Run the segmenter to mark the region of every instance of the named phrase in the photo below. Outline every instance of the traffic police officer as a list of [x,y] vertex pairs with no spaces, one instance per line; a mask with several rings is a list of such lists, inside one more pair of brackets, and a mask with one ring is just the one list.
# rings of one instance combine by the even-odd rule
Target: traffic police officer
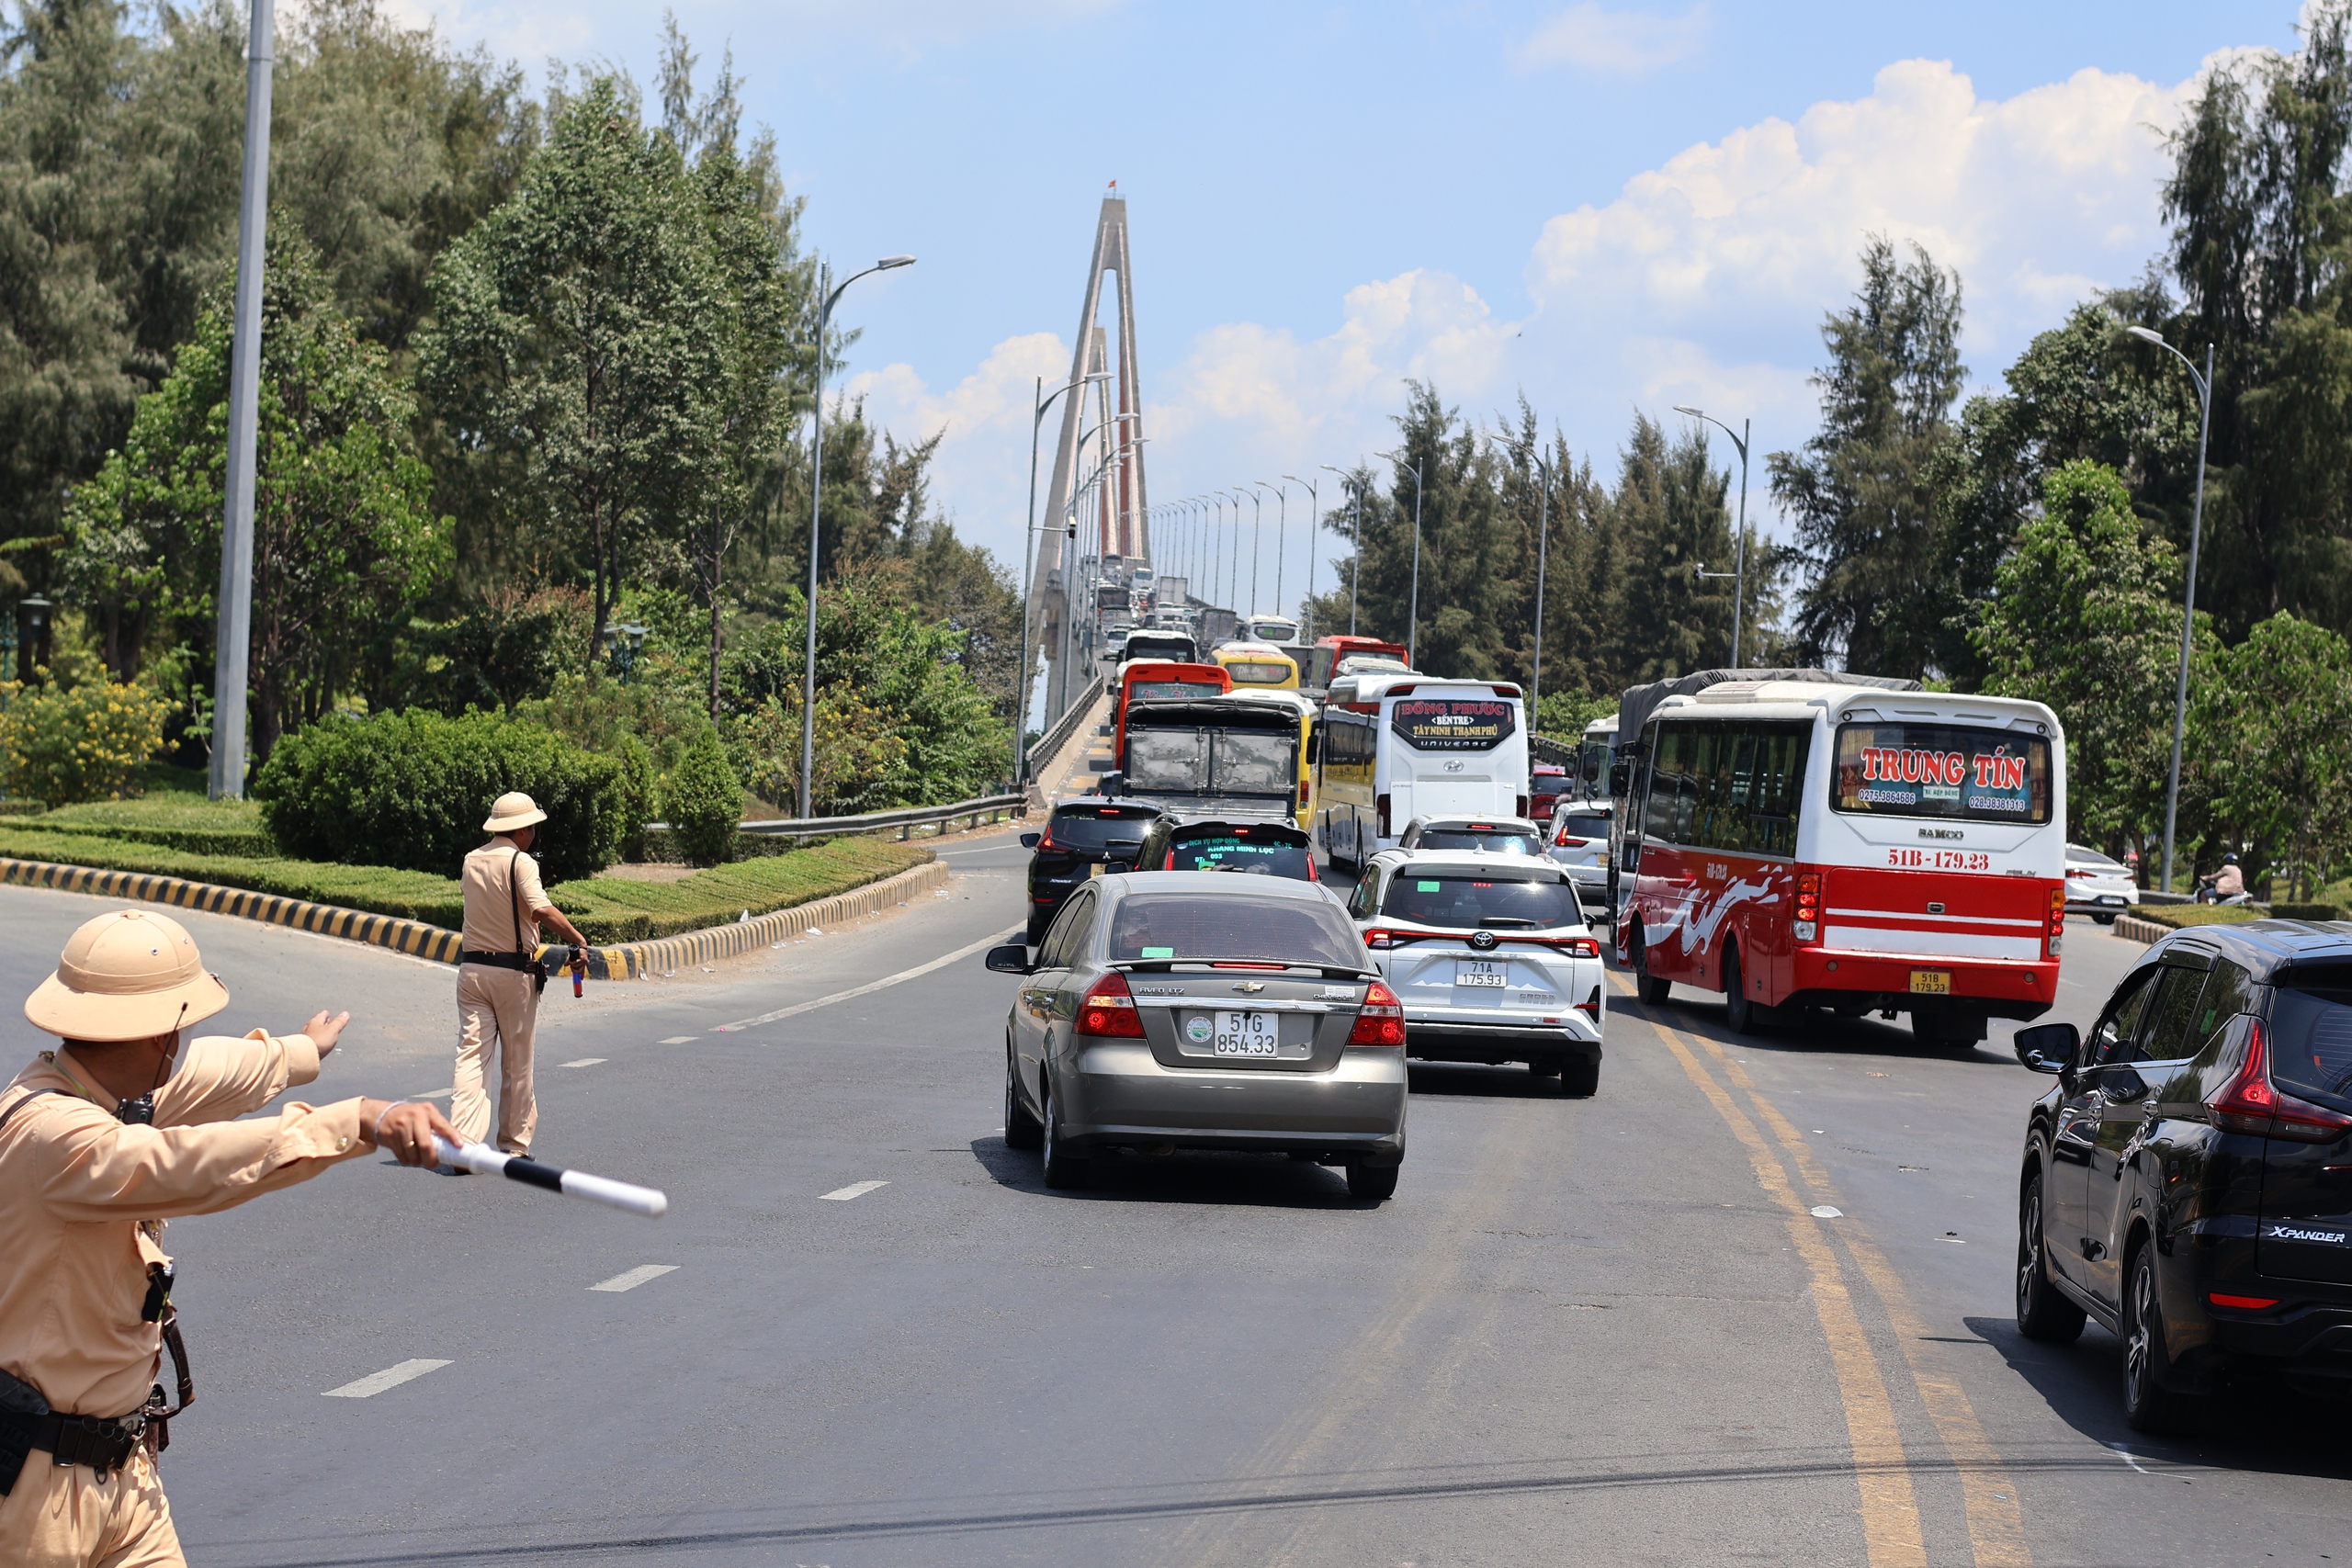
[[62,1038],[0,1091],[0,1562],[15,1567],[177,1564],[184,1562],[153,1458],[168,1441],[163,1418],[175,1413],[157,1382],[164,1344],[172,1348],[181,1406],[192,1393],[170,1297],[174,1264],[160,1246],[166,1219],[228,1209],[382,1146],[411,1166],[433,1162],[433,1138],[455,1134],[434,1107],[356,1098],[320,1107],[291,1100],[273,1115],[246,1117],[290,1087],[312,1080],[349,1016],[317,1014],[297,1034],[183,1039],[183,1032],[225,1007],[229,994],[178,922],[154,910],[120,909],[81,925],[24,1010],[34,1027]]
[[466,855],[461,873],[464,911],[457,994],[460,1021],[450,1120],[469,1142],[481,1142],[491,1132],[491,1106],[486,1086],[490,1054],[495,1045],[501,1057],[495,1146],[507,1155],[527,1154],[537,1120],[532,1066],[537,1001],[545,978],[537,960],[539,921],[550,922],[578,948],[587,942],[544,892],[537,861],[528,852],[546,815],[525,792],[509,792],[497,799],[484,826],[491,841]]

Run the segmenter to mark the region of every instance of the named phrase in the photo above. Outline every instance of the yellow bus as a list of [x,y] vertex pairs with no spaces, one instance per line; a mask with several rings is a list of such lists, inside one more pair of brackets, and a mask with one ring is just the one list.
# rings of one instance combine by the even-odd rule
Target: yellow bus
[[1215,649],[1211,657],[1227,671],[1235,690],[1295,691],[1302,685],[1297,663],[1281,649],[1269,643],[1236,641],[1225,643]]
[[1314,811],[1313,795],[1313,740],[1317,713],[1317,705],[1301,693],[1264,686],[1247,686],[1237,682],[1229,695],[1295,710],[1299,718],[1299,773],[1295,800],[1295,818],[1300,829],[1311,831]]

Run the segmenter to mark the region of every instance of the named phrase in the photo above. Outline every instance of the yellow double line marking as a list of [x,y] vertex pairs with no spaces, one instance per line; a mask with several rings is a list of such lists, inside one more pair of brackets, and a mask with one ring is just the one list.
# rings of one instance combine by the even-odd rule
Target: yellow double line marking
[[[1928,1559],[1911,1474],[1880,1366],[1862,1328],[1838,1253],[1827,1240],[1828,1229],[1809,1212],[1815,1203],[1842,1207],[1840,1196],[1792,1124],[1758,1090],[1744,1067],[1713,1041],[1670,1029],[1654,1020],[1647,1021],[1747,1151],[1760,1186],[1785,1214],[1789,1234],[1808,1271],[1810,1291],[1836,1371],[1857,1474],[1869,1561],[1874,1568],[1924,1568]],[[1939,1366],[1926,1342],[1927,1329],[1888,1259],[1859,1224],[1837,1228],[1865,1286],[1885,1311],[1918,1393],[1961,1480],[1973,1562],[1981,1568],[2030,1568],[2032,1559],[2025,1540],[2017,1491],[1957,1381]],[[1690,1047],[1695,1042],[1756,1109],[1753,1119]],[[1768,1126],[1815,1201],[1801,1195],[1757,1122]]]

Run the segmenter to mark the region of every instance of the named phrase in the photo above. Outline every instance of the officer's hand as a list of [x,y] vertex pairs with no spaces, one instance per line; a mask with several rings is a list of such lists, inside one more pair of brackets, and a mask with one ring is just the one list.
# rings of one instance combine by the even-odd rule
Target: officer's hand
[[322,1058],[331,1052],[350,1018],[347,1010],[330,1018],[323,1009],[309,1020],[300,1032],[310,1039]]
[[381,1148],[392,1153],[401,1164],[413,1166],[434,1165],[437,1159],[434,1140],[436,1135],[454,1145],[465,1142],[435,1105],[411,1101],[389,1105],[372,1100],[363,1104],[363,1131]]

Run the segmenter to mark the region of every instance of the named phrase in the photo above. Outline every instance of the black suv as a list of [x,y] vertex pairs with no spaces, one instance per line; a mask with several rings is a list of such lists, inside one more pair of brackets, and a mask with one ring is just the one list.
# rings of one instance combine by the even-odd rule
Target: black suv
[[1058,803],[1054,808],[1042,833],[1023,833],[1019,841],[1035,852],[1027,874],[1027,943],[1036,946],[1071,891],[1096,874],[1106,861],[1132,864],[1146,829],[1159,814],[1158,807],[1136,802],[1117,802],[1089,797]]
[[2164,1430],[2192,1414],[2194,1396],[2265,1376],[2333,1401],[2352,1403],[2352,922],[2261,921],[2186,929],[2156,942],[2118,987],[2086,1040],[2070,1022],[2020,1029],[2015,1045],[2021,1062],[2059,1080],[2028,1112],[2016,1289],[2018,1327],[2031,1339],[2069,1343],[2091,1315],[2125,1340],[2124,1408],[2135,1429]]
[[1314,863],[1310,835],[1289,820],[1232,820],[1221,815],[1168,811],[1159,817],[1146,831],[1132,865],[1138,870],[1195,870],[1253,873],[1311,882],[1319,880]]

